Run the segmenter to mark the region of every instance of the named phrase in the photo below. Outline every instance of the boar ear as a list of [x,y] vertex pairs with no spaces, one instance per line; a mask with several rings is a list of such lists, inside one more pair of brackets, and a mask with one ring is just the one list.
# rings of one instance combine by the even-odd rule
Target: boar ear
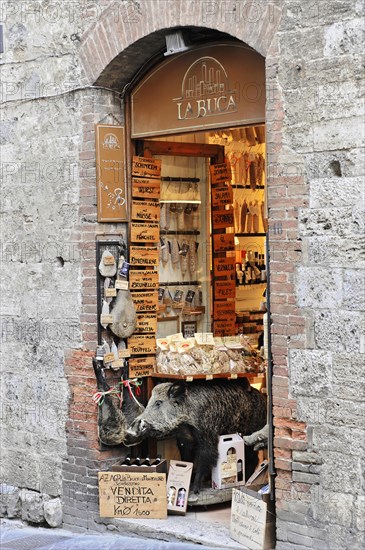
[[175,382],[177,383],[172,383],[169,389],[168,390],[168,398],[176,401],[181,402],[184,400],[186,394],[187,388],[186,383],[184,382]]

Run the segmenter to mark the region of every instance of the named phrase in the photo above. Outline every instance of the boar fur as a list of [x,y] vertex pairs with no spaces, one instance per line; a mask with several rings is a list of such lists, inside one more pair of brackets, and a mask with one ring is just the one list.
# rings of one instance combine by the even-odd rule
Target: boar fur
[[[249,385],[245,379],[233,381],[228,380],[196,381],[188,385],[184,382],[172,383],[161,383],[154,388],[145,410],[133,422],[126,433],[124,444],[128,446],[137,444],[147,437],[151,437],[159,439],[171,436],[176,437],[182,460],[196,462],[196,471],[193,487],[194,492],[198,493],[205,476],[210,474],[212,467],[217,464],[219,436],[237,432],[243,435],[248,435],[262,428],[266,423],[266,404],[263,395]],[[253,473],[258,461],[257,453],[247,446],[245,457],[246,479]]]
[[[123,443],[128,427],[132,422],[144,409],[143,405],[138,406],[136,402],[130,396],[127,388],[123,387],[123,394],[122,409],[118,400],[115,396],[105,395],[103,403],[98,408],[98,435],[101,442],[106,445],[118,445]],[[97,382],[98,391],[104,392],[108,391],[110,387],[106,380],[102,362],[93,357],[93,366]]]

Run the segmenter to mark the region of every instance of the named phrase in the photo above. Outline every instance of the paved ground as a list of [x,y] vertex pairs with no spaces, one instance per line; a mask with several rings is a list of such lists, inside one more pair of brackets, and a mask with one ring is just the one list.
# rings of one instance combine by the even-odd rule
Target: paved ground
[[[205,546],[200,544],[192,544],[184,542],[169,542],[137,537],[133,537],[116,534],[84,534],[80,535],[67,531],[59,529],[49,529],[38,527],[30,527],[19,521],[7,520],[1,520],[1,541],[0,546],[1,550],[34,550],[38,549],[47,550],[199,550],[212,550],[212,547]],[[225,550],[228,548],[233,548],[236,546],[226,546],[221,548],[215,547],[215,550]]]

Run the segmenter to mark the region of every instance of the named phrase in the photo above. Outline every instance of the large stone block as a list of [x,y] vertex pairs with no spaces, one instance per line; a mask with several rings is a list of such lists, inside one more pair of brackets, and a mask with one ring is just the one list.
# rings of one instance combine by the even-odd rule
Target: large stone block
[[352,522],[352,510],[355,500],[353,494],[344,493],[337,491],[331,491],[321,487],[312,495],[312,507],[314,520],[322,522],[325,524],[334,524],[351,527]]
[[324,456],[327,451],[341,452],[341,453],[346,454],[357,455],[365,452],[365,428],[344,427],[329,425],[321,425],[313,428],[312,433],[312,438],[311,447],[322,455]]
[[353,54],[363,52],[364,36],[364,27],[360,18],[347,21],[337,21],[325,29],[324,34],[324,48],[323,50],[324,56],[331,57],[349,53]]
[[351,427],[361,430],[365,424],[365,404],[339,398],[334,398],[328,401],[327,399],[325,413],[325,422],[332,425]]
[[341,147],[337,150],[333,151],[324,151],[304,154],[306,172],[310,181],[319,178],[328,178],[339,177],[339,173],[343,177],[358,177],[365,173],[365,162],[364,149],[352,147],[345,151]]
[[58,497],[57,499],[52,499],[44,502],[44,517],[46,521],[50,527],[59,527],[62,523],[62,506],[61,501]]
[[361,463],[361,458],[358,456],[354,456],[338,452],[327,451],[323,457],[323,463],[320,476],[321,480],[321,487],[335,492],[344,493],[351,492],[352,495],[363,494],[365,489],[362,479]]
[[331,354],[324,351],[308,350],[289,350],[289,377],[290,391],[293,396],[301,395],[312,396],[324,396],[330,394],[332,374],[332,361]]
[[359,214],[358,208],[348,206],[346,207],[339,207],[312,209],[302,209],[299,214],[299,225],[301,234],[305,236],[335,236],[340,237],[364,234],[364,219]]
[[20,493],[20,488],[2,483],[0,486],[0,517],[17,518],[19,514],[21,506]]
[[364,147],[363,122],[362,116],[355,116],[347,118],[339,118],[332,120],[319,121],[313,124],[313,145],[314,151],[329,151],[343,148]]
[[365,309],[365,275],[363,270],[357,270],[349,269],[344,272],[343,281],[343,308],[353,310],[364,311]]
[[363,550],[364,546],[364,533],[355,529],[351,526],[347,527],[343,527],[342,525],[336,525],[335,518],[332,522],[331,527],[328,538],[328,550]]
[[[362,177],[347,177],[338,176],[329,178],[317,177],[310,178],[310,208],[320,208],[337,207],[352,206],[358,204],[363,204],[365,199],[365,191]],[[341,164],[338,160],[338,170],[341,171]]]
[[363,268],[365,257],[365,238],[362,236],[357,236],[341,238],[333,236],[329,237],[324,236],[320,237],[305,237],[303,240],[303,251],[307,256],[310,263],[319,265],[332,267],[359,268]]
[[314,325],[315,337],[315,341],[318,348],[331,351],[338,352],[346,351],[352,353],[360,351],[360,337],[362,317],[360,313],[344,311],[339,310],[337,311],[325,311],[315,312],[315,321]]
[[28,522],[35,523],[44,523],[44,501],[49,497],[44,496],[37,492],[33,491],[29,489],[21,489],[21,519]]
[[364,358],[362,353],[354,354],[349,353],[347,354],[334,354],[333,359],[333,391],[335,396],[356,401],[365,401],[365,379]]
[[300,421],[307,422],[311,425],[321,424],[325,422],[326,414],[326,402],[318,396],[314,397],[301,396],[297,403],[297,420]]
[[333,269],[329,271],[327,267],[319,267],[313,266],[309,267],[299,266],[297,270],[297,283],[296,287],[297,293],[297,301],[299,306],[320,309],[324,308],[331,309],[335,309],[341,306],[342,302],[342,269]]

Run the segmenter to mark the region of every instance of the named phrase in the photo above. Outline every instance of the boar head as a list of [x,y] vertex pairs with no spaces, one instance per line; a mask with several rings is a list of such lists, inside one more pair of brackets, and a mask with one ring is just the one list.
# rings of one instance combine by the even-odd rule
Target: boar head
[[159,439],[174,435],[181,425],[188,423],[189,420],[186,405],[186,385],[179,383],[163,383],[156,386],[153,390],[144,412],[135,419],[127,430],[123,443],[127,446],[135,445],[139,443],[144,439],[148,437],[153,437]]

